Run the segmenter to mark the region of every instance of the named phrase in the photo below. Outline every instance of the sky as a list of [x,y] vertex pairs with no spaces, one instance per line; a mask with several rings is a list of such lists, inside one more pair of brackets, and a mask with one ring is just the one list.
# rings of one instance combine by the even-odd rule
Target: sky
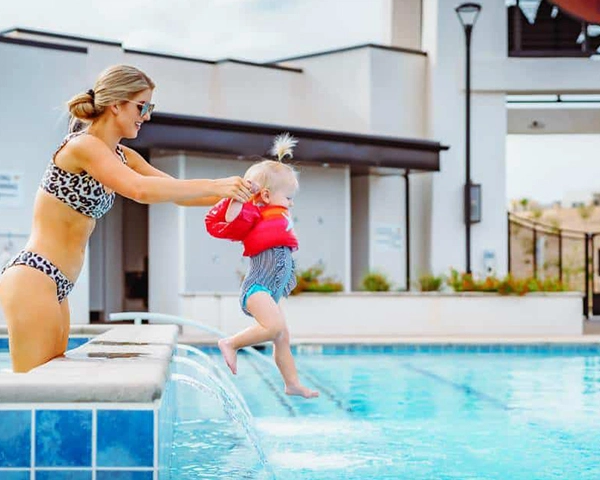
[[600,192],[600,163],[597,156],[600,151],[600,135],[584,134],[580,135],[508,135],[507,140],[507,199],[529,198],[544,204],[571,199],[574,201],[585,200],[585,192]]
[[383,43],[384,8],[389,0],[0,0],[0,31],[15,27],[38,29],[123,42],[125,47],[209,59],[233,58],[257,61],[269,61],[296,55],[366,43]]

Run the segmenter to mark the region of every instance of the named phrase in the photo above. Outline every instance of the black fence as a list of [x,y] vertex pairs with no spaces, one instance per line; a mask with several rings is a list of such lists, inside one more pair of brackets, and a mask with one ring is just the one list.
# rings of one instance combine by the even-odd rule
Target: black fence
[[594,315],[600,315],[600,292],[600,274],[600,232],[584,232],[550,225],[509,213],[508,218],[508,272],[516,278],[532,277],[537,278],[557,278],[567,286],[569,290],[584,292],[583,311],[585,318],[590,317],[590,312]]

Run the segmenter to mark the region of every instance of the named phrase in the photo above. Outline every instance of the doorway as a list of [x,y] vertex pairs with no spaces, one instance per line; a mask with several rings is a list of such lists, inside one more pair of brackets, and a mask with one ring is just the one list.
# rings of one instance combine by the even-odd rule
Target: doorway
[[90,242],[89,251],[90,259],[90,322],[101,323],[106,321],[110,313],[122,311],[148,311],[148,273],[149,269],[148,246],[148,205],[143,205],[122,197],[118,196],[110,213],[98,221]]

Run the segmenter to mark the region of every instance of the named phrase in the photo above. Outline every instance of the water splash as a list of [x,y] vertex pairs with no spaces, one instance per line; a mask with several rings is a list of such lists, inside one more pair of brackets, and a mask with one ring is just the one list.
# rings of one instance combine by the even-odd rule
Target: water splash
[[244,399],[238,389],[229,380],[229,385],[210,370],[191,359],[184,357],[174,356],[172,362],[177,365],[184,365],[190,367],[196,375],[194,378],[198,380],[204,376],[218,388],[222,395],[230,397],[237,408],[242,411],[244,415],[248,420],[252,418],[250,411]]
[[217,365],[217,363],[205,352],[193,346],[182,344],[177,344],[177,353],[182,357],[181,352],[192,355],[192,360],[197,360],[199,364],[206,366],[212,370],[225,385],[228,389],[237,395],[243,408],[249,412],[249,409],[243,396],[239,390],[231,380],[230,375]]
[[241,410],[238,403],[228,394],[226,390],[219,386],[214,382],[210,380],[207,382],[205,378],[197,379],[181,374],[174,373],[170,376],[173,382],[187,385],[197,390],[208,394],[220,401],[227,416],[235,423],[242,428],[249,442],[258,456],[262,469],[268,473],[272,479],[276,479],[274,473],[261,446],[255,427],[253,425],[252,417],[247,417],[245,413]]

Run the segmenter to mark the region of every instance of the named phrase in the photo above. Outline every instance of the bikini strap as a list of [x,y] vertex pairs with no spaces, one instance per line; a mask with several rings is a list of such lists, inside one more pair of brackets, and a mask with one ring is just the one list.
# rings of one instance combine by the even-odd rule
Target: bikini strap
[[66,135],[63,140],[55,151],[52,156],[52,161],[54,162],[56,156],[62,149],[71,139],[84,133],[86,133],[84,131],[81,131],[77,132],[73,132]]

